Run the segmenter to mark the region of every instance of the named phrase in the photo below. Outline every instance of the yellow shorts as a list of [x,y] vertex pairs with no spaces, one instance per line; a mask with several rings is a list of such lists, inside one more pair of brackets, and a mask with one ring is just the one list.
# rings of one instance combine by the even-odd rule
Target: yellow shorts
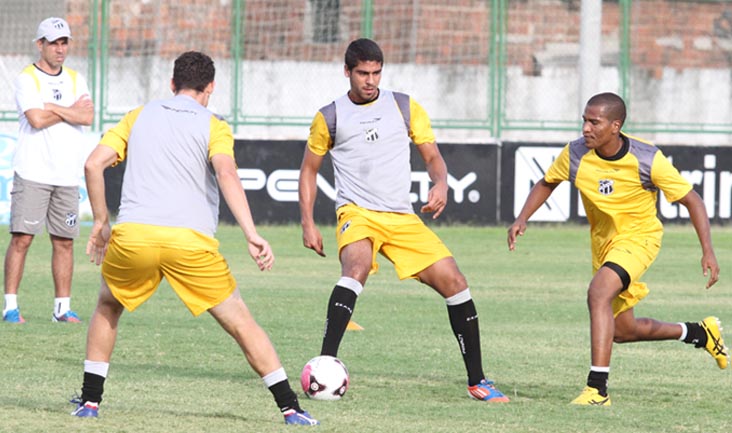
[[224,258],[218,251],[219,241],[190,229],[158,226],[132,223],[122,223],[113,227],[109,246],[102,267],[102,275],[115,298],[129,311],[133,311],[147,300],[156,290],[164,276],[191,313],[196,316],[219,304],[232,294],[236,287],[236,283]]
[[632,238],[624,238],[613,240],[606,250],[605,254],[597,260],[593,260],[595,273],[603,263],[612,262],[622,267],[628,274],[630,278],[630,283],[627,289],[622,291],[613,301],[612,305],[614,317],[632,308],[641,300],[648,295],[649,290],[646,284],[638,281],[647,270],[656,258],[660,250],[661,244],[661,232],[656,236],[637,236]]
[[336,234],[339,254],[343,247],[354,242],[369,238],[372,242],[372,265],[370,273],[375,273],[378,269],[375,255],[379,252],[394,264],[399,279],[414,278],[420,272],[443,258],[452,257],[451,253],[435,233],[429,229],[417,215],[374,211],[368,210],[352,204],[348,204],[338,208],[337,213],[338,222]]

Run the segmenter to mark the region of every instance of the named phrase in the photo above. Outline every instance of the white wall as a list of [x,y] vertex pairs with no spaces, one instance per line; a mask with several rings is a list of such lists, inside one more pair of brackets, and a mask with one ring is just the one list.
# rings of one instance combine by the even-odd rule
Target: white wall
[[[629,126],[644,123],[664,123],[666,129],[693,128],[703,123],[711,133],[636,133],[660,144],[732,145],[732,135],[713,132],[731,128],[732,122],[732,71],[725,69],[690,69],[679,71],[670,68],[663,70],[659,80],[643,72],[634,72],[631,78],[631,99],[629,103]],[[241,114],[251,121],[264,123],[274,117],[297,125],[271,127],[260,125],[241,126],[237,130],[238,137],[268,139],[305,139],[310,119],[320,107],[343,94],[349,88],[341,63],[272,62],[252,61],[241,64],[242,90]],[[549,142],[564,142],[579,136],[579,76],[576,67],[544,66],[539,76],[527,76],[518,68],[509,68],[505,80],[505,118],[511,120],[521,120],[535,125],[538,120],[553,126],[558,120],[572,129],[563,131],[511,129],[502,131],[501,139]],[[427,111],[436,123],[451,119],[477,123],[487,117],[490,109],[489,70],[487,66],[435,66],[408,64],[385,64],[381,87],[410,93]],[[172,62],[152,57],[147,59],[131,58],[110,59],[107,111],[123,113],[149,99],[168,97]],[[231,61],[214,59],[217,67],[217,87],[210,104],[212,109],[228,117],[232,106]],[[497,141],[484,129],[435,128],[439,142],[492,142]],[[601,91],[619,91],[619,72],[613,67],[602,67],[600,81]],[[0,110],[15,110],[12,91],[0,92]],[[0,59],[6,70],[24,60],[16,58]],[[0,122],[0,131],[15,131],[15,122]],[[82,71],[79,59],[70,58],[68,64]]]

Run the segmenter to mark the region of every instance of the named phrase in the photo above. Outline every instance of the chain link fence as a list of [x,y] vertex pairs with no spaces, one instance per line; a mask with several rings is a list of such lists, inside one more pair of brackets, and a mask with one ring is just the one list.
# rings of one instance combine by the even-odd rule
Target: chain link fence
[[[19,70],[36,59],[37,51],[32,41],[38,22],[47,16],[62,16],[71,24],[73,39],[68,66],[86,73],[97,109],[95,130],[105,130],[125,112],[150,99],[170,96],[169,85],[173,59],[185,50],[201,50],[212,56],[217,65],[217,87],[210,105],[233,124],[238,134],[266,138],[302,138],[316,109],[345,92],[348,84],[343,75],[343,53],[348,42],[361,36],[374,38],[386,53],[382,87],[408,92],[428,110],[442,140],[565,140],[578,134],[581,112],[578,89],[581,0],[392,0],[221,0],[206,2],[194,0],[3,0],[0,82],[9,91]],[[629,104],[629,120],[626,129],[667,143],[732,144],[732,2],[709,0],[610,0],[602,2],[600,90],[620,93]],[[17,119],[13,91],[0,92],[0,130],[13,130]]]

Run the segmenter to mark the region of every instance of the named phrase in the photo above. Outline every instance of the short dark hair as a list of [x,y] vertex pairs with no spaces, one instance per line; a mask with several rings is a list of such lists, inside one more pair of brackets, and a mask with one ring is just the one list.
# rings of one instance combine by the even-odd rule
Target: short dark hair
[[379,46],[372,39],[362,38],[351,42],[348,47],[345,54],[345,64],[348,70],[352,70],[359,62],[368,61],[375,61],[383,65],[383,53]]
[[200,52],[192,51],[188,51],[179,56],[174,63],[173,82],[176,92],[181,90],[188,89],[195,90],[201,92],[214,80],[215,74],[215,69],[213,60],[207,55]]
[[625,103],[621,97],[613,93],[607,92],[605,93],[601,93],[594,96],[589,99],[586,105],[589,106],[602,106],[606,108],[606,113],[609,120],[620,120],[621,126],[624,124],[626,117],[626,107]]

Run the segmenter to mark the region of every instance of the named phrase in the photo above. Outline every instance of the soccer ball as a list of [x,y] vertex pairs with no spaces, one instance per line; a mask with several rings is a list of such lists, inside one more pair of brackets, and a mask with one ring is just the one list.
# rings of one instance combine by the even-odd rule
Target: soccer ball
[[344,395],[348,388],[350,379],[348,371],[343,362],[336,358],[331,356],[317,356],[306,363],[301,374],[301,385],[304,392],[309,398],[317,400],[338,400]]

